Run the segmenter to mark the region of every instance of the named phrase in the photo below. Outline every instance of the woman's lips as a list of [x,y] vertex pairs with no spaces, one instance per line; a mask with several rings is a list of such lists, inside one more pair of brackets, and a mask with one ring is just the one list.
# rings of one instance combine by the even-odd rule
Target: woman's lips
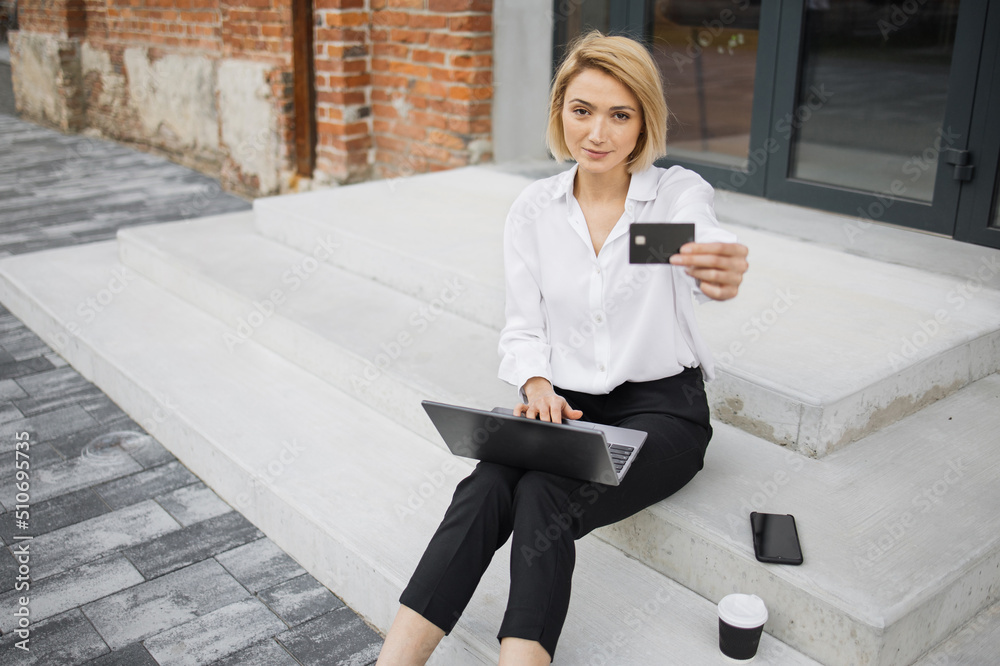
[[607,152],[603,152],[595,151],[584,148],[584,152],[592,159],[601,159],[609,153]]

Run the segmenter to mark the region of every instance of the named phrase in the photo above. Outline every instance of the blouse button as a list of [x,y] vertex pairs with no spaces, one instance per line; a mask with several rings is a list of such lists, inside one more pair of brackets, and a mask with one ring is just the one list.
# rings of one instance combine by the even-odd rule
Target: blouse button
[[598,366],[598,370],[603,373],[605,370],[605,365],[603,364],[599,364]]

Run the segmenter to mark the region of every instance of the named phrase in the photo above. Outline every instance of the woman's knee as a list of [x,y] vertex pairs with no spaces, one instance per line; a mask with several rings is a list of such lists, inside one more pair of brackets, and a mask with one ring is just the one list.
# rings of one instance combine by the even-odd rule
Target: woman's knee
[[481,498],[488,496],[495,496],[509,506],[513,503],[514,489],[520,477],[524,474],[524,470],[504,465],[480,461],[471,473],[458,484],[455,494],[456,498],[460,497]]
[[571,496],[586,482],[540,471],[530,471],[525,473],[515,488],[514,495],[515,521],[523,526],[539,530],[549,538],[553,538],[550,533],[560,533],[567,532],[575,536],[579,528],[581,510],[579,502],[572,501]]
[[563,502],[571,491],[585,482],[538,470],[531,470],[524,473],[517,483],[514,490],[515,500],[520,499],[529,500],[533,502],[541,501],[557,504]]
[[469,477],[474,478],[481,483],[498,483],[512,488],[526,471],[522,469],[501,464],[484,461],[479,461]]
[[654,414],[643,414],[628,418],[619,425],[647,432],[647,438],[639,455],[646,453],[646,457],[653,456],[659,459],[674,457],[689,459],[693,456],[703,461],[711,435],[711,428],[699,424],[669,416]]

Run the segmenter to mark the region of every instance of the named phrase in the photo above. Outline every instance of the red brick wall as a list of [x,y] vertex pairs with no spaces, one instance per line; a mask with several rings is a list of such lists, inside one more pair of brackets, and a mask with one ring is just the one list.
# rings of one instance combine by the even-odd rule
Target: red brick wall
[[107,39],[107,33],[108,27],[107,22],[108,14],[107,10],[108,6],[107,0],[84,0],[84,6],[86,14],[86,29],[84,35],[85,39],[93,43],[104,43]]
[[375,177],[389,177],[450,168],[490,159],[489,151],[476,152],[475,141],[489,140],[491,129],[492,69],[492,0],[371,0],[368,12],[360,0],[317,0],[318,27],[316,33],[318,167],[340,179],[359,180],[366,169]]
[[[451,168],[490,159],[492,80],[492,0],[314,0],[314,52],[317,132],[316,169],[341,183]],[[86,39],[90,46],[107,51],[119,72],[125,47],[148,46],[153,59],[165,53],[257,60],[274,64],[267,80],[278,112],[283,148],[282,160],[289,168],[294,158],[291,52],[292,48],[291,0],[22,0],[20,25],[26,31]],[[88,81],[88,100],[98,99],[101,81]]]
[[369,37],[370,12],[364,9],[364,0],[314,0],[315,27],[314,32],[314,57],[316,96],[316,168],[339,182],[354,182],[371,177],[369,150],[372,145],[369,92],[371,81],[369,66],[371,50]]
[[291,0],[221,0],[219,4],[221,12],[221,30],[223,45],[223,55],[230,57],[246,57],[259,60],[269,58],[277,62],[285,63],[289,62],[292,46]]
[[146,44],[150,46],[178,48],[212,53],[221,51],[221,19],[218,0],[107,0],[106,6],[107,24],[107,38],[115,41]]
[[64,37],[75,37],[80,35],[85,31],[86,23],[85,0],[52,0],[48,2],[30,1],[21,2],[18,8],[18,19],[19,29],[29,32],[57,35]]
[[391,176],[463,166],[470,163],[469,144],[478,139],[489,139],[491,129],[490,112],[492,93],[492,1],[462,0],[393,1],[373,2],[372,115],[376,149],[375,166],[380,175]]

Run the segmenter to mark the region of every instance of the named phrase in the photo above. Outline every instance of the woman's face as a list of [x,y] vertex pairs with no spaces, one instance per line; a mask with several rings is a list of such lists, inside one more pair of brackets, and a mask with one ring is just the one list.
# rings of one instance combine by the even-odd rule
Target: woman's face
[[585,69],[573,78],[567,87],[563,105],[562,116],[565,142],[572,156],[582,169],[595,173],[606,173],[618,169],[625,170],[627,161],[635,146],[643,126],[640,104],[632,92],[624,85],[606,73],[595,69]]

